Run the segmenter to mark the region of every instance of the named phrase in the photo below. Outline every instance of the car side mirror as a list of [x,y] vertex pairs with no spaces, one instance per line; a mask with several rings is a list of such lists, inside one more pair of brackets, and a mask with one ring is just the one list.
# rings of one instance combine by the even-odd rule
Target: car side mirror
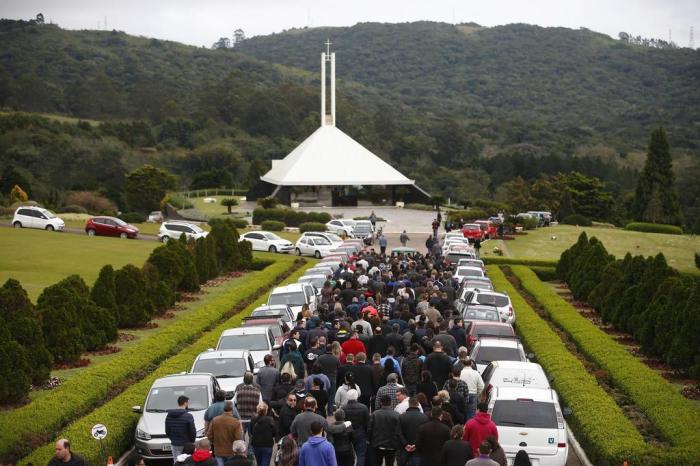
[[537,359],[535,354],[531,352],[527,354],[527,359],[531,362],[535,362],[536,360]]
[[562,415],[566,417],[571,416],[572,412],[571,408],[567,407],[564,407],[562,410]]
[[132,412],[137,413],[142,413],[143,411],[141,406],[133,406],[132,408]]

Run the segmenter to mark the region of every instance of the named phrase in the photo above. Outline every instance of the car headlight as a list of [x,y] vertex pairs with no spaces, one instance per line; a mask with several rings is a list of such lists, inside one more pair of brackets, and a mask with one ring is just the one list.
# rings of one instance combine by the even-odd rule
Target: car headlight
[[149,440],[151,439],[151,435],[147,432],[146,432],[139,428],[137,428],[136,433],[136,437],[139,439],[145,440]]
[[202,428],[196,431],[196,437],[204,437],[205,435],[205,430],[206,429]]

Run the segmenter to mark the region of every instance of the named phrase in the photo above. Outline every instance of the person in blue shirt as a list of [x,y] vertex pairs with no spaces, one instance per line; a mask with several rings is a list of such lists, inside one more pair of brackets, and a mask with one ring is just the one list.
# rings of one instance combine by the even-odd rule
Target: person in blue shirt
[[311,435],[302,447],[299,456],[299,466],[337,466],[337,463],[334,446],[327,440],[323,436],[323,426],[319,421],[313,421],[310,426]]

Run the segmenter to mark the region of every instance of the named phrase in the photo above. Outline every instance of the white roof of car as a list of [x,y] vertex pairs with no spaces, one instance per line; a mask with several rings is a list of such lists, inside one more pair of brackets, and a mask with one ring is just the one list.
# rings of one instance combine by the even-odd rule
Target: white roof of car
[[251,326],[228,329],[223,332],[221,336],[251,335],[260,334],[266,334],[270,326],[261,326]]
[[459,266],[456,271],[458,274],[460,270],[461,271],[476,271],[480,273],[481,274],[483,274],[483,270],[479,267],[469,266]]
[[555,391],[550,388],[541,388],[521,387],[494,387],[494,399],[500,400],[501,399],[507,400],[530,399],[534,401],[553,402],[558,402],[558,397]]
[[320,274],[306,274],[308,275],[304,275],[297,280],[300,281],[308,281],[321,278],[326,279],[328,275]]
[[244,350],[214,350],[200,353],[195,360],[216,359],[245,359],[248,355],[248,351]]
[[211,379],[211,374],[197,373],[191,373],[187,374],[173,374],[154,380],[153,387],[163,387],[182,386],[193,385],[208,384]]
[[297,283],[292,283],[294,284],[290,284],[277,287],[272,290],[271,294],[287,293],[294,292],[301,292],[303,291],[303,287],[304,285]]
[[503,360],[501,361],[494,361],[491,363],[494,368],[510,370],[540,371],[544,372],[540,364],[535,363],[527,361],[513,361]]
[[484,336],[479,338],[481,348],[482,347],[486,346],[493,347],[516,348],[522,347],[521,342],[516,338],[496,338]]

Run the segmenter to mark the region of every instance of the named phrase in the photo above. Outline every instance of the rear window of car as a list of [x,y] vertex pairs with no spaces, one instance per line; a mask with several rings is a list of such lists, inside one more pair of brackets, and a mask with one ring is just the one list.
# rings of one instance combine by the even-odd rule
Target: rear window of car
[[557,425],[556,412],[554,404],[549,402],[542,402],[526,400],[496,400],[492,413],[492,419],[497,426],[508,426],[538,428],[547,428],[556,429]]
[[475,359],[477,364],[488,364],[493,361],[521,361],[520,351],[516,348],[494,347],[486,347],[482,346],[479,347],[476,355],[472,355],[472,358]]
[[482,336],[514,336],[514,331],[513,333],[512,327],[507,326],[479,325],[475,329],[475,333],[477,337]]
[[493,305],[499,307],[507,306],[509,303],[508,297],[497,295],[479,294],[476,299],[477,303],[482,304],[489,305]]

